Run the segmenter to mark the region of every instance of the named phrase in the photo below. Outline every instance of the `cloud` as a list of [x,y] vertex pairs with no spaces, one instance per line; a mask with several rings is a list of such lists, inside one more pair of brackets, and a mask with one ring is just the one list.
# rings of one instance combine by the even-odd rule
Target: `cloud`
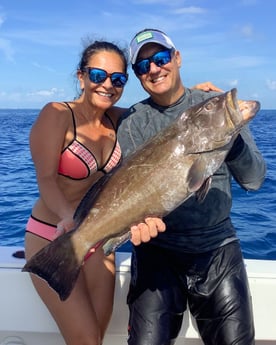
[[253,6],[257,5],[258,1],[256,0],[241,0],[240,3],[241,6]]
[[0,101],[6,102],[10,102],[12,104],[16,103],[22,100],[23,98],[23,94],[19,92],[12,92],[0,91]]
[[5,39],[1,39],[0,37],[0,53],[2,50],[2,52],[7,60],[13,62],[14,62],[14,51],[11,45],[10,41],[9,41]]
[[45,70],[49,72],[54,72],[56,71],[52,68],[48,66],[44,65],[40,65],[39,63],[35,62],[33,62],[32,65],[37,68],[40,69]]
[[133,1],[135,5],[136,4],[140,5],[143,4],[156,4],[160,5],[161,4],[170,5],[174,5],[181,4],[182,1],[180,0],[172,0],[169,2],[166,0],[136,0],[138,1]]
[[228,83],[230,87],[237,87],[238,83],[238,79],[234,79],[236,80],[230,80]]
[[224,63],[225,62],[227,66],[231,66],[232,70],[234,68],[249,68],[253,67],[260,66],[264,63],[264,59],[262,57],[252,56],[236,56],[232,57],[224,59]]
[[60,102],[66,99],[72,99],[73,96],[66,93],[64,89],[59,89],[54,87],[49,89],[43,89],[31,92],[21,91],[6,91],[0,90],[0,102],[1,106],[0,108],[4,107],[9,108],[40,108],[47,103],[53,101]]
[[[1,38],[0,39],[0,54],[2,50],[2,52],[7,60],[13,62],[14,60],[14,51],[9,40]],[[0,28],[5,21],[6,20],[6,16],[2,13],[0,15]]]
[[259,99],[259,94],[256,92],[255,92],[251,94],[250,98],[253,99],[257,99],[255,100]]
[[4,23],[5,19],[5,15],[1,14],[0,15],[0,26]]
[[112,17],[113,13],[112,15],[112,12],[104,11],[102,13],[103,16],[108,17]]
[[244,36],[246,38],[250,38],[254,36],[254,31],[252,25],[248,24],[249,25],[243,25],[245,26],[241,27],[240,31],[243,37]]
[[185,7],[173,10],[172,12],[171,10],[171,13],[178,14],[202,14],[206,12],[206,10],[202,8],[198,7],[191,6],[189,7]]
[[276,80],[272,80],[268,79],[266,80],[266,84],[268,88],[269,89],[273,91],[276,90]]
[[56,97],[56,96],[60,97],[60,96],[64,95],[64,89],[52,88],[51,89],[45,90],[39,90],[32,92],[27,93],[27,96],[30,97],[36,97],[36,96],[40,97],[47,98],[51,96],[52,97]]
[[55,98],[59,97],[63,97],[65,94],[64,89],[52,88],[50,89],[46,90],[39,90],[31,92],[15,91],[10,92],[4,91],[0,91],[0,101],[2,98],[9,101],[14,101],[19,102],[17,101],[25,100],[26,98],[34,100],[39,100],[48,99],[48,97]]

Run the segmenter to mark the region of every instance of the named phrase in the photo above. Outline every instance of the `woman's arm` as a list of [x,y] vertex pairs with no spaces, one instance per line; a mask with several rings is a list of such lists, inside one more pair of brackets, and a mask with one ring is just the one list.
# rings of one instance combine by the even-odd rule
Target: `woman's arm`
[[60,156],[64,143],[69,124],[71,119],[64,105],[60,103],[48,103],[42,110],[32,128],[30,134],[30,146],[32,157],[35,167],[40,196],[48,209],[60,219],[68,218],[72,218],[74,211],[69,203],[66,199],[58,184],[58,168]]

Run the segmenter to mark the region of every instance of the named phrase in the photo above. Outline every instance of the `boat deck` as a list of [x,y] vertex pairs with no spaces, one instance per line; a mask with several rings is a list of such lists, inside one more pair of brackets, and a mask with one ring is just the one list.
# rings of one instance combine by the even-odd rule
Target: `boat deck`
[[[56,325],[48,311],[40,299],[33,287],[28,273],[22,273],[21,269],[26,260],[14,258],[13,253],[23,249],[18,247],[0,247],[0,273],[1,285],[0,304],[1,308],[0,319],[0,345],[16,344],[27,345],[65,345]],[[276,261],[258,260],[245,260],[252,295],[256,333],[256,345],[267,345],[276,344]],[[116,268],[117,266],[114,312],[105,338],[104,345],[119,345],[126,344],[127,334],[127,322],[128,312],[126,304],[126,297],[130,276],[130,253],[116,253]],[[197,332],[195,323],[190,314],[186,312],[182,330],[175,345],[202,345]]]

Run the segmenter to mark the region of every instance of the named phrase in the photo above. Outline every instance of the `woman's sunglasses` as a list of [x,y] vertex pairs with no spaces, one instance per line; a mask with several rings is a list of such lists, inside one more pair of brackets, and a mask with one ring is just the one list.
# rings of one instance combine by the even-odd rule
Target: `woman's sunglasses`
[[128,75],[124,73],[119,72],[115,72],[110,74],[105,71],[105,70],[97,68],[90,67],[87,67],[83,68],[83,71],[88,73],[90,81],[96,84],[98,84],[102,83],[109,77],[110,77],[112,85],[115,87],[121,88],[124,87],[128,79]]
[[157,52],[148,58],[140,60],[131,66],[136,74],[141,75],[148,73],[150,69],[150,63],[153,62],[156,66],[160,67],[170,62],[171,60],[171,56],[174,49],[172,48],[173,49],[169,49]]

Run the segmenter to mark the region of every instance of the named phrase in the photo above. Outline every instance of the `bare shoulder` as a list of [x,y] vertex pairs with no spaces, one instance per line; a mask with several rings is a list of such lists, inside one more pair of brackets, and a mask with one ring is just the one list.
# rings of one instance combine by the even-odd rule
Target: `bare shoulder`
[[114,106],[109,109],[108,110],[107,112],[108,114],[112,119],[114,123],[117,123],[119,119],[127,110],[127,108],[117,107],[118,106]]
[[40,114],[49,113],[63,113],[68,111],[68,108],[65,103],[61,102],[49,102],[43,107],[40,113]]
[[70,111],[67,106],[63,103],[55,102],[50,102],[45,105],[41,110],[31,129],[30,133],[31,137],[37,136],[38,140],[42,135],[53,136],[58,136],[63,137],[71,124],[71,120]]
[[68,116],[68,112],[69,110],[65,103],[59,102],[50,102],[45,105],[41,110],[37,119],[37,122],[49,122],[47,121],[54,122],[62,122],[67,120]]

